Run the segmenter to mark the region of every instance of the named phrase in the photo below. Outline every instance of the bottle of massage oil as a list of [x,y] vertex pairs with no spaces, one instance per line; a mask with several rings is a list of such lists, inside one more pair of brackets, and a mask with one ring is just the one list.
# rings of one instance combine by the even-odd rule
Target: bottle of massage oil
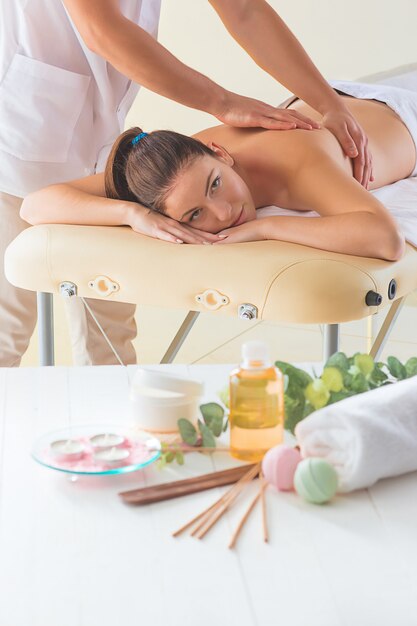
[[229,418],[231,455],[238,459],[255,462],[260,461],[267,450],[283,441],[284,417],[284,394],[282,373],[270,361],[266,344],[259,341],[250,341],[242,345],[242,359],[240,367],[231,372],[229,382],[230,396],[229,405],[230,411]]

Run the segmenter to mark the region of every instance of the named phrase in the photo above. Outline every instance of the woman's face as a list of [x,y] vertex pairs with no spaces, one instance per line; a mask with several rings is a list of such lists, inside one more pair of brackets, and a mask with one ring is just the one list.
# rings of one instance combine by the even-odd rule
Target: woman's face
[[166,197],[164,214],[178,221],[200,230],[212,233],[216,233],[227,228],[255,219],[256,209],[249,189],[244,181],[233,169],[233,160],[227,152],[216,151],[218,156],[205,155],[197,158],[184,171],[180,172],[173,188]]

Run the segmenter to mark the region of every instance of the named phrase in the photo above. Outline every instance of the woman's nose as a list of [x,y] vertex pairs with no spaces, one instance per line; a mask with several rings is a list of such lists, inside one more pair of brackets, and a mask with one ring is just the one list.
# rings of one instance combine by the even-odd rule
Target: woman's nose
[[232,206],[229,202],[224,201],[220,202],[213,203],[212,209],[217,219],[221,222],[229,222],[233,215],[233,210]]

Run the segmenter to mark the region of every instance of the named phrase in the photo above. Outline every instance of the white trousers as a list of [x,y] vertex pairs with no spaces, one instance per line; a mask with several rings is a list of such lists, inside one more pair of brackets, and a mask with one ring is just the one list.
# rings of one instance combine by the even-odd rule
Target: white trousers
[[[12,367],[19,366],[22,357],[28,346],[37,321],[36,293],[14,287],[6,279],[4,273],[4,253],[10,242],[29,225],[20,218],[19,211],[23,199],[0,192],[0,362],[0,366]],[[74,297],[66,300],[74,365],[99,365],[118,364],[117,360],[92,318],[79,298]],[[88,299],[88,303],[119,355],[124,364],[136,363],[136,355],[131,341],[136,337],[135,305],[91,299]]]

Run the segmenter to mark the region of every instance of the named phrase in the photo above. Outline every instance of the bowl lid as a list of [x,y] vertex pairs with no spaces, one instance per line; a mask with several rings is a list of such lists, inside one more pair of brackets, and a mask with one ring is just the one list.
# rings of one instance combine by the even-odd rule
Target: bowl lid
[[155,370],[142,368],[138,368],[133,377],[131,385],[132,390],[138,389],[143,387],[148,388],[155,388],[189,396],[201,396],[204,392],[204,385],[202,382],[174,374],[170,374]]

